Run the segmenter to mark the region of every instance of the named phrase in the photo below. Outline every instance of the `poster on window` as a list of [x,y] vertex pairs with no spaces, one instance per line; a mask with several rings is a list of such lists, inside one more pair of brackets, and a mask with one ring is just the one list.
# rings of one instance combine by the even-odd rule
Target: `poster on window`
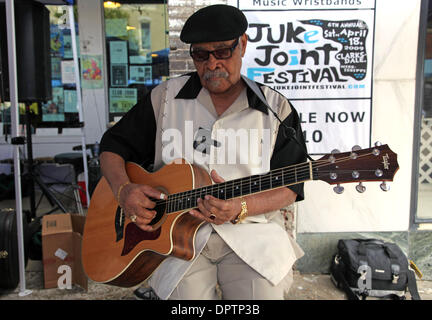
[[109,90],[110,112],[115,113],[124,113],[130,110],[137,102],[137,89],[133,88],[110,88]]
[[42,121],[50,122],[51,121],[65,121],[64,110],[64,91],[62,87],[52,87],[52,99],[47,102],[42,104]]
[[127,36],[127,19],[121,18],[114,18],[112,19],[105,19],[105,26],[106,36],[109,37],[122,37]]
[[249,78],[269,86],[278,91],[288,98],[299,113],[309,153],[314,154],[326,153],[334,149],[349,150],[354,144],[365,148],[370,146],[371,115],[372,109],[372,84],[375,8],[375,0],[355,0],[345,1],[329,0],[323,1],[307,0],[256,1],[230,1],[232,5],[239,7],[245,14],[249,22],[247,48],[242,67],[242,73]]
[[126,64],[128,63],[127,42],[125,41],[111,41],[109,42],[110,54],[110,63],[115,64]]
[[75,72],[74,61],[72,60],[62,60],[61,63],[61,69],[62,83],[65,84],[74,84],[76,83],[75,76]]
[[152,66],[130,66],[130,79],[131,83],[142,84],[147,83],[151,83],[152,79]]
[[81,84],[83,89],[98,89],[103,88],[102,69],[103,61],[101,55],[82,55],[80,60],[81,62],[81,75],[82,79],[81,80]]
[[54,80],[61,80],[61,59],[62,58],[53,56],[52,58],[51,56],[51,78]]
[[[73,59],[73,53],[72,38],[70,34],[63,34],[63,41],[64,51],[63,58],[66,59]],[[76,46],[77,54],[78,58],[80,56],[79,37],[77,34],[76,39]]]
[[131,64],[151,64],[152,62],[152,56],[150,51],[148,50],[141,50],[140,53],[140,55],[130,55],[129,58]]
[[110,69],[111,67],[111,86],[122,86],[126,87],[128,84],[128,68],[127,64],[111,64]]
[[56,25],[50,25],[50,50],[51,56],[59,57],[63,57],[64,52],[63,39],[63,33],[61,29]]
[[64,90],[64,112],[78,112],[77,99],[77,92],[74,90]]

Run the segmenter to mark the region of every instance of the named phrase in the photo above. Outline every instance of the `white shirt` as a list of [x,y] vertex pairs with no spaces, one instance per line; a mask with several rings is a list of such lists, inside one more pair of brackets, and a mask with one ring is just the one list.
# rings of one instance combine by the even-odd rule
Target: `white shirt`
[[[154,166],[155,170],[177,158],[183,158],[192,163],[200,166],[208,172],[214,169],[226,180],[234,179],[268,172],[270,168],[270,161],[278,132],[279,124],[274,115],[261,108],[253,108],[249,105],[248,92],[246,88],[233,104],[221,115],[217,115],[209,94],[205,88],[190,86],[193,80],[189,75],[172,79],[153,89],[151,95],[157,126],[155,159]],[[204,225],[198,230],[195,240],[196,259],[208,240],[213,228],[240,258],[274,285],[278,284],[286,275],[296,260],[304,254],[302,250],[287,233],[283,226],[283,218],[278,210],[264,214],[248,217],[240,224]],[[148,282],[161,299],[167,299],[194,261],[188,261],[170,256],[157,268]],[[271,89],[266,87],[261,88],[269,105],[278,107],[276,111],[282,120],[290,114],[291,108],[287,100]],[[196,92],[189,95],[186,88]]]

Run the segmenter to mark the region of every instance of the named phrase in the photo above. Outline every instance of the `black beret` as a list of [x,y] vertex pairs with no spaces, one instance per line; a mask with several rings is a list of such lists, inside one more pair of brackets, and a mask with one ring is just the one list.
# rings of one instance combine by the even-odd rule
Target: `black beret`
[[231,40],[236,38],[245,33],[248,26],[248,23],[246,18],[242,11],[235,7],[221,4],[217,4],[202,8],[190,16],[183,27],[180,36],[181,40],[186,43],[196,43],[222,41]]

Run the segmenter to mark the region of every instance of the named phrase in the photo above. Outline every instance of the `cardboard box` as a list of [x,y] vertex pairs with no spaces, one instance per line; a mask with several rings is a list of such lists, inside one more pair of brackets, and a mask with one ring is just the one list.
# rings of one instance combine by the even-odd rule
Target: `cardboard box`
[[65,213],[63,214],[55,214],[43,216],[42,221],[42,248],[44,272],[44,288],[55,288],[66,289],[65,284],[76,284],[87,290],[88,288],[88,280],[83,268],[81,257],[82,236],[85,222],[85,216],[74,214]]

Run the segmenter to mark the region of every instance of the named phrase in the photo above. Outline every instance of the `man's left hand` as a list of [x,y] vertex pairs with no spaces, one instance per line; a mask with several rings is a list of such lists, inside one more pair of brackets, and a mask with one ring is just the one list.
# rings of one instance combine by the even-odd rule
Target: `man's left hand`
[[[194,216],[198,218],[206,221],[211,223],[219,225],[235,219],[241,211],[241,201],[238,197],[237,199],[223,200],[216,198],[210,195],[206,195],[204,199],[198,198],[197,201],[198,209],[192,209],[189,213]],[[220,183],[226,181],[221,177],[219,176],[215,170],[211,170],[211,176],[212,180],[216,183]]]

